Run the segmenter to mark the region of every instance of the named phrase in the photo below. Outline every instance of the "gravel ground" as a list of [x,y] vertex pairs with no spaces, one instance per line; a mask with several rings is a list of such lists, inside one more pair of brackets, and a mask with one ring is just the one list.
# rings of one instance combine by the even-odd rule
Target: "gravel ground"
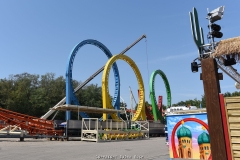
[[118,159],[132,160],[136,159],[149,160],[169,160],[169,153],[168,146],[165,145],[165,137],[155,137],[147,140],[120,141],[103,142],[95,143],[97,142],[75,141],[49,141],[46,139],[39,139],[25,138],[23,142],[19,142],[19,138],[0,138],[0,159],[13,160],[74,160],[78,160],[115,159],[120,160]]

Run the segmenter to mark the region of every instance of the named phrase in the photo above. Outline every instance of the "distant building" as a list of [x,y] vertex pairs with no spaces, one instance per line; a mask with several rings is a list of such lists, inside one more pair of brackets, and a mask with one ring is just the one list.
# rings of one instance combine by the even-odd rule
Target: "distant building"
[[200,155],[200,159],[207,160],[209,157],[211,153],[210,143],[210,139],[209,134],[208,134],[205,132],[204,132],[198,136],[198,142]]
[[170,114],[170,113],[184,110],[194,110],[199,109],[195,106],[174,106],[176,107],[171,107],[167,108],[165,112],[167,113],[165,114]]
[[[182,125],[183,126],[179,129],[178,129],[177,133],[178,141],[178,148],[179,158],[192,158],[192,134],[190,130],[184,126]],[[184,123],[183,121],[182,124]]]

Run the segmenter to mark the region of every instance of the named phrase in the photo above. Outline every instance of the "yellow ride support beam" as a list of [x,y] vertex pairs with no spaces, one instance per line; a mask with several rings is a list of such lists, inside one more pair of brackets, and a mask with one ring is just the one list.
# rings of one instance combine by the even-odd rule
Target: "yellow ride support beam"
[[[116,55],[114,56],[113,56],[109,59],[104,68],[104,71],[102,77],[102,94],[103,104],[103,108],[110,109],[114,109],[112,105],[111,104],[111,99],[109,93],[108,83],[110,70],[112,66],[115,61],[120,59],[126,62],[130,65],[134,72],[136,76],[138,82],[139,90],[139,101],[138,106],[133,118],[132,117],[132,121],[136,121],[141,119],[142,120],[146,120],[145,107],[145,101],[144,86],[141,74],[137,66],[133,60],[129,57],[125,55]],[[113,114],[110,114],[113,120],[117,121],[121,121],[120,120],[116,113],[111,113]],[[103,113],[103,121],[106,121],[107,119],[107,114],[105,113]]]

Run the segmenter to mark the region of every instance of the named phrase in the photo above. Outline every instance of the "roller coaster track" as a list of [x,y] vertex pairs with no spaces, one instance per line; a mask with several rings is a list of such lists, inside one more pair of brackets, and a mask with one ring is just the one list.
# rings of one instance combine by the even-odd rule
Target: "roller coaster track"
[[[147,37],[144,35],[141,37],[130,46],[120,53],[119,55],[113,56],[111,54],[105,46],[99,42],[94,40],[87,40],[80,43],[76,46],[69,57],[69,62],[67,66],[66,81],[66,97],[61,100],[54,108],[55,109],[60,105],[64,104],[65,100],[67,104],[73,104],[80,105],[74,93],[83,87],[102,71],[105,70],[103,76],[103,99],[104,108],[113,108],[109,94],[108,89],[108,81],[110,69],[112,67],[114,68],[115,82],[116,86],[114,98],[114,104],[115,109],[120,109],[115,107],[118,105],[116,103],[121,100],[119,99],[120,95],[120,84],[119,75],[115,61],[118,59],[121,59],[125,61],[131,66],[135,73],[138,81],[140,98],[137,111],[132,120],[135,121],[139,119],[146,120],[145,109],[145,104],[144,87],[141,75],[139,70],[134,62],[129,57],[122,55],[142,39]],[[73,91],[72,80],[72,72],[73,62],[78,50],[85,44],[91,44],[96,46],[103,50],[104,52],[108,52],[107,56],[110,58],[105,66],[104,66],[95,73],[82,84]],[[49,120],[44,120],[48,117],[55,111],[52,109],[45,114],[45,115],[40,118],[22,114],[4,109],[0,108],[0,119],[6,122],[6,124],[13,125],[19,127],[23,130],[27,131],[31,135],[56,135],[60,136],[64,134],[62,130],[55,130],[53,121]],[[110,114],[114,120],[121,121],[118,115],[115,112],[114,114]],[[87,113],[81,112],[81,117],[86,117]],[[66,115],[66,120],[70,119],[69,111]],[[104,117],[106,121],[107,115],[105,112]]]
[[[74,89],[74,92],[73,91],[73,86],[71,89],[72,93],[76,93],[76,92],[82,88],[94,78],[100,73],[104,70],[104,66],[102,67],[97,71],[93,74],[86,80],[81,84]],[[65,97],[60,101],[51,109],[44,115],[40,118],[43,119],[47,119],[51,114],[55,112],[55,109],[59,108],[58,107],[58,106],[63,105],[66,101],[66,97]],[[139,38],[129,46],[120,53],[119,55],[123,55],[125,53],[131,48],[144,38],[146,38],[146,35],[143,35]],[[115,103],[116,104],[115,107],[117,104],[118,101],[118,105],[120,101],[119,96]],[[120,96],[120,94],[118,91],[118,95]],[[115,91],[115,96],[116,94],[116,89]],[[77,47],[76,45],[75,50]],[[119,104],[118,107],[120,107]],[[76,53],[77,49],[75,52]],[[120,86],[120,81],[119,84]],[[70,83],[70,80],[69,81]]]
[[[74,48],[68,59],[67,69],[66,76],[66,104],[79,105],[80,105],[78,100],[75,94],[73,89],[72,76],[72,72],[74,59],[79,49],[83,46],[87,44],[91,44],[98,47],[106,54],[108,58],[111,58],[112,56],[111,52],[108,49],[108,48],[98,41],[89,39],[81,42]],[[115,80],[115,91],[113,99],[113,104],[114,108],[119,110],[120,94],[120,83],[118,67],[117,66],[115,62],[112,67],[113,69]],[[89,118],[89,116],[84,112],[80,112],[80,116],[84,118]],[[70,111],[66,111],[66,120],[67,120],[71,119],[70,115]]]
[[170,107],[171,105],[171,92],[169,83],[166,76],[163,71],[159,70],[157,70],[153,72],[150,78],[150,94],[152,105],[152,107],[154,119],[156,122],[159,118],[159,120],[163,121],[162,110],[161,108],[158,112],[158,110],[155,94],[155,90],[154,88],[155,78],[158,73],[162,78],[164,82],[167,94],[167,107]]
[[59,136],[63,135],[63,131],[61,130],[55,130],[54,127],[54,122],[50,120],[39,119],[39,118],[15,112],[0,108],[0,119],[4,121],[5,121],[6,124],[10,125],[14,125],[19,127],[23,130],[25,130],[27,131],[29,135],[59,135]]
[[[120,59],[126,62],[130,65],[134,72],[136,76],[138,82],[139,90],[139,101],[137,109],[132,120],[133,121],[139,120],[141,118],[142,120],[146,120],[145,107],[145,101],[144,86],[141,74],[137,66],[133,60],[127,56],[125,55],[116,55],[109,59],[104,68],[104,71],[102,77],[102,92],[103,108],[112,109],[113,107],[111,104],[111,99],[109,94],[108,83],[109,75],[111,66],[112,66],[115,61]],[[110,114],[113,120],[117,121],[121,121],[117,115],[118,114]],[[107,119],[107,115],[105,112],[103,115],[103,121],[106,121]]]

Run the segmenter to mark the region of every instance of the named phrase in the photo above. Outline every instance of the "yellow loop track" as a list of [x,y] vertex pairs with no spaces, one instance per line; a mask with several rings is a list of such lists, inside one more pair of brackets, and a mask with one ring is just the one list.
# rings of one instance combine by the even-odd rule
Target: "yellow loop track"
[[[132,119],[132,121],[142,120],[146,120],[145,107],[145,101],[144,86],[141,74],[137,66],[133,60],[129,57],[125,55],[114,55],[116,56],[111,56],[113,57],[109,59],[104,68],[104,71],[102,77],[102,92],[103,108],[110,109],[114,109],[111,103],[111,99],[109,94],[108,83],[110,70],[112,66],[115,61],[120,59],[126,62],[130,65],[134,72],[136,76],[138,82],[139,90],[139,100],[137,109]],[[111,113],[113,114],[110,114],[113,120],[117,121],[121,121],[116,113]],[[103,115],[103,121],[106,121],[107,119],[107,115],[105,112]]]

